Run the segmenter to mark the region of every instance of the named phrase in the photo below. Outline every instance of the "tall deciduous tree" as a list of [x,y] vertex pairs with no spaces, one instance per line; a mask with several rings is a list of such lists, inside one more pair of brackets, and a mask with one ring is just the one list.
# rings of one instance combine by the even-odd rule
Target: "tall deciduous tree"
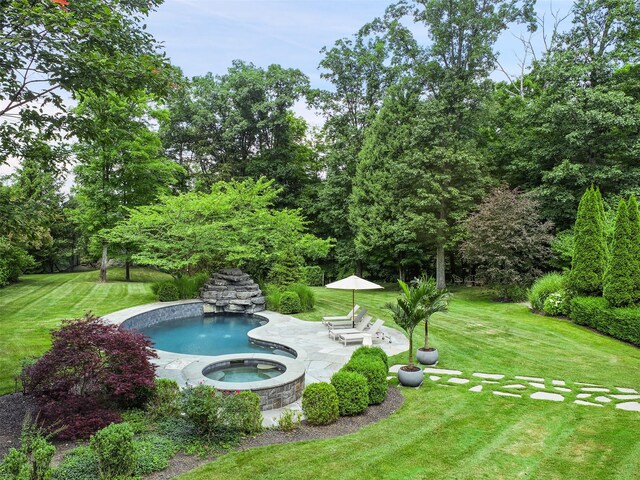
[[464,258],[471,264],[476,266],[478,274],[497,290],[501,298],[510,298],[512,287],[526,287],[540,274],[549,257],[552,237],[550,233],[552,226],[549,222],[542,221],[539,214],[539,203],[530,196],[504,187],[494,190],[480,205],[477,210],[466,222],[467,236],[461,247]]
[[[151,203],[162,194],[169,193],[169,187],[174,180],[174,175],[179,167],[162,156],[162,144],[157,134],[149,129],[145,119],[149,114],[148,98],[143,93],[134,98],[122,98],[115,92],[106,92],[100,95],[85,91],[83,100],[75,110],[78,117],[76,128],[81,140],[76,148],[78,164],[75,169],[76,181],[74,192],[77,203],[76,216],[78,223],[88,235],[97,239],[101,245],[102,255],[99,281],[106,282],[108,243],[107,231],[128,215],[127,210],[134,207]],[[129,252],[124,252],[128,267]]]
[[609,264],[606,269],[603,281],[603,295],[612,307],[624,307],[632,304],[634,300],[633,294],[634,286],[634,268],[637,263],[632,257],[633,253],[636,249],[633,245],[629,220],[629,215],[627,204],[624,200],[620,200],[617,214]]
[[579,206],[574,229],[574,250],[571,270],[567,277],[567,284],[569,288],[582,295],[598,295],[602,294],[603,278],[608,259],[608,252],[605,234],[605,227],[603,221],[603,215],[602,198],[593,187],[589,187],[583,195]]

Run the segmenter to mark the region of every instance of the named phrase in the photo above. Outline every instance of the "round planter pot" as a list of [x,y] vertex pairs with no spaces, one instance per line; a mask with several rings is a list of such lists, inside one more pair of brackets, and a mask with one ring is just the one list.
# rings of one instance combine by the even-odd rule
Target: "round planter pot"
[[424,373],[422,369],[418,369],[415,371],[408,371],[403,369],[406,367],[401,367],[398,372],[398,379],[400,383],[404,386],[412,387],[416,387],[420,386],[423,381]]
[[424,365],[433,365],[437,364],[439,358],[438,349],[427,349],[429,350],[418,349],[416,355],[419,362]]

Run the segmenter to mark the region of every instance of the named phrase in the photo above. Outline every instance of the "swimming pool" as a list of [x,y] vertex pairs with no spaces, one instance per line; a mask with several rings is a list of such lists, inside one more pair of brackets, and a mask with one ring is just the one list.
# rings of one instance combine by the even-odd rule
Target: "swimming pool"
[[283,347],[262,345],[250,341],[247,333],[251,330],[265,324],[266,320],[252,315],[232,314],[218,314],[211,316],[200,315],[166,320],[152,325],[136,328],[151,339],[156,349],[170,352],[197,355],[207,355],[211,356],[240,353],[266,353],[295,358],[295,354]]

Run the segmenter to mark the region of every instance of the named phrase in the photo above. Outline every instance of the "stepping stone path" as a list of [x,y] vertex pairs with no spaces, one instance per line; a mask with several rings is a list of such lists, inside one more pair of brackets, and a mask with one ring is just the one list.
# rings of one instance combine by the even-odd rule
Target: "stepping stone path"
[[[496,396],[521,399],[525,397],[535,400],[571,403],[583,406],[607,407],[632,412],[640,412],[640,394],[637,389],[626,387],[608,387],[598,384],[582,382],[570,382],[558,379],[552,379],[546,380],[540,377],[517,375],[510,378],[504,374],[494,373],[473,372],[469,377],[460,370],[439,368],[431,367],[424,368],[426,382],[431,381],[440,386],[454,388],[460,385],[466,385],[467,390],[474,393],[491,392]],[[401,365],[394,365],[389,371],[397,372]]]

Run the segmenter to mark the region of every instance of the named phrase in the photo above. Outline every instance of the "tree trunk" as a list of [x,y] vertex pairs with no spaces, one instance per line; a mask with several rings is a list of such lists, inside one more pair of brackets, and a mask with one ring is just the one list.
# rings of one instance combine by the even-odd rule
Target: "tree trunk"
[[356,275],[360,277],[362,277],[363,271],[363,263],[361,260],[357,260],[356,263]]
[[127,259],[125,261],[125,281],[129,282],[130,280],[130,261],[131,260]]
[[428,350],[428,319],[426,319],[425,322],[425,333],[424,346],[424,350]]
[[403,281],[403,282],[407,280],[405,280],[406,275],[405,271],[401,265],[398,266],[399,279]]
[[445,253],[444,246],[437,246],[436,261],[436,283],[438,289],[442,289],[446,288],[445,273]]
[[106,240],[102,240],[102,254],[101,261],[100,270],[99,283],[107,283],[107,265],[108,259],[107,244]]

